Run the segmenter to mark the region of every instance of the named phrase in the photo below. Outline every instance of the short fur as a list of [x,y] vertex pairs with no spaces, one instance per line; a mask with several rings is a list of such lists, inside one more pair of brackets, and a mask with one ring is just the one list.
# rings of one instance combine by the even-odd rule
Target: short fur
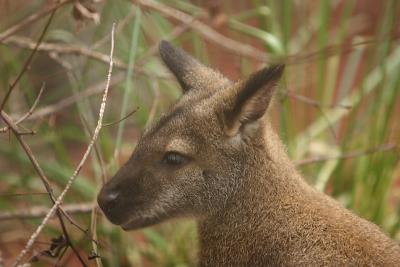
[[[184,91],[183,97],[154,125],[145,131],[131,158],[102,189],[98,197],[98,203],[109,220],[127,230],[136,229],[156,224],[171,218],[182,217],[193,217],[197,219],[200,239],[199,266],[400,266],[400,246],[383,234],[377,226],[357,216],[342,207],[339,203],[308,185],[298,173],[286,153],[283,145],[265,115],[276,83],[282,74],[284,66],[278,65],[258,71],[246,80],[233,83],[217,72],[203,65],[184,52],[163,41],[160,46],[161,57],[176,76]],[[170,155],[179,161],[169,161]]]

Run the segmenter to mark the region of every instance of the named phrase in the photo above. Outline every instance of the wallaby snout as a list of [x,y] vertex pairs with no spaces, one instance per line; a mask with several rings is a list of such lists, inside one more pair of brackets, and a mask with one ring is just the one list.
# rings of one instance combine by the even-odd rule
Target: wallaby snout
[[[120,182],[126,179],[118,176],[118,172],[109,182],[104,185],[98,195],[97,200],[99,205],[103,212],[110,221],[115,224],[119,225],[123,224],[126,219],[126,210],[124,202],[124,199],[127,199],[123,190],[123,184]],[[134,196],[131,193],[130,196]]]
[[[132,229],[145,226],[147,224],[145,219],[141,220],[142,216],[138,216],[136,212],[143,209],[147,201],[147,197],[152,198],[152,192],[156,192],[156,183],[143,183],[142,180],[150,180],[153,178],[145,172],[136,172],[131,170],[129,166],[124,166],[111,178],[109,182],[105,184],[98,195],[98,203],[103,212],[111,222],[120,226],[125,229]],[[146,188],[146,184],[153,187],[151,189]]]

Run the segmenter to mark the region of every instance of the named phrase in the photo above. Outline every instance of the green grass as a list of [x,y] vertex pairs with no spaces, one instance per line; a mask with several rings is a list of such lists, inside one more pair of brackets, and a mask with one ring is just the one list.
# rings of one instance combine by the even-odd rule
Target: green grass
[[[290,60],[271,116],[294,161],[314,157],[334,157],[338,158],[300,166],[299,170],[308,181],[334,197],[361,216],[375,222],[394,239],[400,240],[400,171],[399,150],[400,130],[397,117],[400,106],[400,47],[391,35],[399,24],[396,13],[400,5],[395,0],[376,3],[377,15],[372,26],[361,17],[357,1],[305,1],[300,5],[295,1],[223,1],[215,16],[207,18],[202,16],[201,20],[237,41],[253,45],[275,59],[285,60],[297,55],[298,61]],[[156,119],[181,94],[178,85],[155,54],[142,60],[152,46],[170,35],[179,22],[169,20],[164,14],[132,5],[128,0],[105,1],[95,7],[101,16],[101,23],[75,21],[68,5],[58,10],[45,40],[49,42],[84,46],[108,55],[112,21],[120,22],[117,29],[115,58],[125,63],[128,69],[114,68],[113,76],[122,75],[122,79],[110,90],[104,122],[116,121],[138,106],[139,111],[119,124],[103,128],[96,146],[102,161],[94,153],[65,199],[65,204],[90,201],[94,201],[102,183],[102,176],[110,177],[129,156],[137,142],[140,132],[151,119]],[[100,242],[99,247],[73,226],[68,225],[74,243],[85,257],[93,250],[103,257],[89,263],[94,266],[193,266],[196,262],[196,229],[193,221],[175,221],[131,233],[123,232],[98,215],[88,213],[74,216],[78,223]],[[84,97],[59,112],[22,123],[24,128],[35,129],[36,134],[25,138],[58,194],[73,172],[90,138],[88,128],[93,132],[100,103],[100,94]],[[58,53],[59,58],[71,66],[70,71],[64,68],[46,53],[39,52],[35,57],[34,62],[13,93],[5,109],[9,114],[21,114],[28,110],[44,81],[46,88],[37,110],[60,101],[106,79],[108,64],[83,55]],[[47,195],[31,195],[32,192],[44,192],[44,188],[24,152],[10,133],[0,133],[0,211],[15,211],[50,203]],[[230,78],[239,79],[263,65],[245,57],[241,57],[205,40],[199,32],[189,29],[171,41],[188,50],[196,57],[211,66],[222,66],[221,73],[229,73]],[[3,255],[8,261],[16,255],[41,220],[36,220],[9,220],[0,224],[0,242],[6,245]],[[11,44],[0,44],[0,82],[2,99],[8,85],[18,74],[30,52]],[[13,11],[11,16],[0,18],[0,33],[44,5],[46,1],[36,1]],[[207,12],[206,7],[186,1],[175,0],[162,2],[193,16]],[[37,39],[46,20],[42,18],[17,34]],[[352,158],[340,158],[344,154],[376,148],[386,144],[397,144],[397,149],[368,153]],[[55,219],[47,227],[39,239],[46,242],[62,233]],[[308,97],[319,105],[311,104],[285,94],[287,90],[297,95]],[[63,260],[66,265],[74,266],[73,255],[69,250]],[[145,72],[141,74],[132,71],[132,66],[139,66]],[[351,45],[365,40],[373,40],[369,45]],[[316,57],[306,56],[319,50]],[[352,106],[348,110],[339,105]],[[44,260],[36,266],[45,266]],[[37,245],[37,250],[47,248]],[[222,24],[215,26],[219,18]],[[9,196],[19,193],[24,196]],[[334,46],[334,51],[327,49]]]

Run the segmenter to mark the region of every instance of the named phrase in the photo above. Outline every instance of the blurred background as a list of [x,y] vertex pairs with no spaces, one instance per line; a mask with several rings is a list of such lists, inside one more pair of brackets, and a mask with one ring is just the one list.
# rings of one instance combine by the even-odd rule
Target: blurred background
[[[127,233],[109,223],[96,208],[95,197],[101,186],[129,157],[143,129],[161,115],[180,95],[180,87],[158,58],[157,44],[163,38],[188,51],[202,62],[219,70],[232,80],[240,79],[265,65],[275,62],[285,62],[287,67],[271,112],[271,117],[293,160],[307,181],[338,200],[345,206],[361,216],[376,223],[391,237],[400,241],[400,159],[399,153],[400,129],[399,117],[400,107],[400,1],[350,0],[315,1],[279,0],[181,1],[73,0],[53,1],[1,0],[0,8],[0,101],[4,99],[9,88],[22,73],[4,107],[4,111],[15,121],[27,117],[18,124],[18,129],[49,180],[55,196],[59,195],[80,161],[95,128],[109,65],[111,23],[116,22],[114,66],[103,126],[94,150],[64,200],[63,207],[73,219],[74,225],[64,217],[68,241],[57,217],[51,219],[24,260],[34,266],[81,266],[83,261],[86,266],[194,266],[196,262],[196,228],[193,221],[173,221],[139,231]],[[41,179],[14,134],[6,127],[0,130],[0,265],[9,266],[20,252],[52,204]],[[0,128],[7,125],[1,120]]]

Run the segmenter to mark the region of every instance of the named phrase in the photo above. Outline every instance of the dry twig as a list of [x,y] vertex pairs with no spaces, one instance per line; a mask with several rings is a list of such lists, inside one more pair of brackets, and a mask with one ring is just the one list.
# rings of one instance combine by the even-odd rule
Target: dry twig
[[[284,90],[282,92],[292,98],[315,107],[319,107],[322,108],[323,106],[322,104],[317,101],[316,101],[313,99],[297,93],[290,90]],[[332,104],[325,106],[328,108],[341,108],[346,109],[348,110],[352,108],[350,105],[343,104],[339,103],[340,104]]]
[[[328,128],[335,142],[337,141],[336,133],[334,128],[328,117],[325,113],[322,104],[316,101],[315,100],[302,95],[300,95],[292,91],[288,90],[283,90],[282,93],[283,93],[289,97],[290,97],[297,100],[316,108],[328,125]],[[346,109],[348,110],[352,108],[350,105],[340,104],[332,104],[326,107],[328,107],[334,108],[334,107]]]
[[[179,25],[172,30],[167,37],[164,38],[165,40],[170,41],[177,38],[188,30],[193,22],[199,18],[196,16],[192,18],[192,20],[188,23],[184,23],[181,25]],[[140,65],[146,62],[147,59],[152,56],[158,52],[159,44],[158,42],[151,47],[137,60],[137,64]]]
[[[50,57],[54,59],[69,71],[71,70],[70,67],[65,65],[65,62],[61,62],[57,57],[59,54],[63,54],[80,55],[99,61],[99,62],[108,64],[108,55],[102,53],[97,51],[92,50],[83,46],[76,45],[72,44],[63,44],[47,42],[43,42],[38,46],[37,51],[46,52],[48,53]],[[35,49],[35,42],[29,38],[21,36],[11,36],[5,43],[9,45],[15,45],[21,48],[28,49]],[[143,74],[152,77],[156,77],[162,79],[169,79],[172,75],[149,73],[144,69],[136,64],[133,68],[134,71],[139,74]],[[128,70],[128,65],[121,60],[117,58],[114,61],[114,66],[119,69],[124,70]]]
[[[43,84],[33,104],[29,110],[28,112],[27,112],[17,120],[14,123],[16,126],[21,123],[25,120],[31,116],[39,101],[44,90],[45,86],[45,84]],[[5,126],[7,127],[0,128],[0,133],[8,131],[10,128],[9,126]],[[21,134],[21,132],[18,133]]]
[[[32,120],[36,119],[56,113],[63,110],[67,107],[82,99],[83,98],[98,94],[103,91],[105,86],[107,82],[102,81],[89,87],[84,91],[78,93],[63,99],[56,103],[37,109],[32,115],[27,118],[28,120]],[[117,74],[112,77],[110,82],[110,86],[114,86],[124,80],[126,74],[121,72]]]
[[[73,104],[77,101],[82,99],[82,98],[91,96],[102,92],[105,85],[103,81],[99,83],[89,87],[84,92],[79,92],[75,95],[65,98],[54,104],[49,105],[45,107],[37,109],[32,115],[26,118],[30,120],[36,119],[53,114],[60,111]],[[164,39],[168,40],[172,40],[176,38],[182,34],[190,28],[190,24],[183,24],[174,28],[169,35]],[[137,60],[137,65],[143,64],[147,59],[157,53],[158,49],[158,43],[156,43],[142,56]],[[110,86],[117,84],[124,80],[126,75],[125,73],[118,73],[112,77]],[[51,57],[57,60],[58,53],[50,49],[48,52],[55,57]],[[62,66],[69,70],[70,70],[72,66]],[[60,62],[61,65],[65,65],[66,62]],[[142,70],[138,67],[137,72]],[[33,47],[30,43],[28,47]],[[106,127],[106,124],[102,125]],[[195,16],[193,22],[196,18]]]
[[[0,221],[19,219],[30,219],[41,218],[45,216],[49,211],[49,207],[40,206],[36,206],[38,207],[33,207],[27,210],[20,210],[9,212],[1,212],[0,215]],[[76,203],[78,204],[73,204],[63,205],[63,210],[69,214],[74,213],[87,213],[92,211],[92,209],[96,206],[92,203]]]
[[314,52],[306,53],[300,53],[283,57],[268,56],[264,51],[259,50],[253,46],[244,44],[223,35],[216,31],[211,27],[198,20],[194,19],[194,17],[188,14],[161,3],[150,0],[131,0],[131,2],[136,3],[142,6],[158,11],[168,17],[170,17],[182,22],[195,30],[205,38],[214,43],[236,54],[248,57],[260,62],[295,64],[299,64],[311,61],[316,60],[322,56],[326,58],[336,55],[340,52],[343,53],[348,53],[354,50],[355,47],[365,45],[375,45],[380,43],[381,41],[389,39],[393,41],[400,37],[387,37],[380,39],[368,40],[355,43],[346,49],[342,49],[342,45],[331,45]]
[[109,123],[105,123],[104,122],[103,127],[107,127],[117,124],[131,116],[139,110],[138,106],[137,108],[136,108],[121,118],[115,121]]
[[214,43],[234,53],[254,59],[254,60],[264,62],[270,59],[264,51],[260,51],[252,46],[244,44],[232,39],[225,36],[216,31],[212,28],[198,20],[194,20],[193,16],[190,15],[183,12],[170,7],[161,3],[156,2],[152,0],[138,0],[136,1],[132,1],[133,3],[137,3],[142,6],[156,10],[161,13],[169,17],[171,17],[188,25],[199,33],[205,38]]
[[[23,136],[19,132],[16,125],[8,115],[2,110],[0,114],[2,119],[3,119],[14,134],[31,162],[34,168],[39,175],[44,185],[49,196],[53,203],[57,203],[55,198],[51,187],[49,181],[32,152],[29,146],[24,140]],[[66,229],[65,224],[61,215],[62,212],[68,218],[69,218],[72,223],[74,221],[64,212],[58,206],[57,212],[57,216],[61,225],[63,233],[68,244],[74,252],[79,260],[83,266],[87,266],[86,265],[73,245],[69,237],[69,235]]]
[[2,111],[3,110],[6,103],[13,90],[23,75],[28,69],[33,59],[34,55],[35,55],[40,44],[42,42],[45,35],[49,27],[57,9],[54,9],[51,14],[38,40],[35,44],[32,51],[29,56],[27,60],[25,62],[21,70],[12,84],[10,85],[8,90],[5,96],[0,105],[0,111]]
[[385,144],[377,147],[374,147],[369,149],[358,151],[354,151],[346,153],[336,156],[322,156],[312,157],[300,160],[298,160],[294,162],[296,166],[301,166],[325,161],[341,159],[346,159],[364,156],[370,154],[374,153],[390,151],[391,150],[398,149],[398,147],[394,144]]
[[[52,53],[63,54],[71,54],[82,55],[91,58],[100,62],[108,64],[109,62],[109,56],[100,52],[92,50],[88,48],[82,46],[71,44],[63,44],[57,43],[43,42],[37,47],[37,51]],[[34,49],[36,44],[37,43],[29,38],[21,36],[13,36],[8,39],[5,43],[15,45],[22,48],[29,49]],[[117,68],[126,70],[129,66],[119,59],[114,59],[114,66]],[[135,66],[133,71],[143,74],[147,74],[144,70],[137,66]]]
[[[44,173],[33,154],[29,146],[24,140],[23,135],[26,134],[32,134],[30,133],[23,133],[19,132],[17,126],[3,109],[8,100],[9,97],[16,86],[29,67],[37,50],[45,35],[58,8],[53,9],[49,18],[39,38],[28,58],[25,62],[21,70],[14,81],[9,87],[8,91],[7,91],[3,100],[0,105],[0,116],[11,130],[13,132],[32,164],[41,179],[52,202],[55,203],[55,198],[52,189],[48,180]],[[86,265],[75,248],[70,239],[63,219],[61,215],[63,209],[59,208],[57,211],[57,216],[59,220],[63,233],[68,244],[74,252],[78,259],[84,267]],[[73,224],[73,220],[67,215],[69,214],[64,213],[64,214]],[[27,117],[30,116],[29,111]]]
[[0,34],[0,43],[2,42],[9,37],[20,30],[27,25],[31,24],[35,21],[40,19],[44,17],[48,14],[55,11],[56,10],[62,6],[66,4],[75,1],[73,0],[63,0],[65,1],[60,1],[60,2],[51,6],[50,7],[39,12],[31,15],[25,19],[14,25],[1,33]]
[[112,27],[111,38],[110,61],[109,65],[109,69],[107,77],[107,81],[102,100],[99,112],[98,122],[91,140],[83,156],[76,169],[72,175],[69,179],[67,184],[57,199],[55,203],[43,219],[41,224],[37,227],[36,231],[32,234],[29,240],[24,248],[17,257],[13,265],[14,267],[19,265],[24,256],[30,251],[33,245],[40,233],[43,229],[51,217],[61,204],[64,197],[70,188],[77,177],[79,173],[87,159],[92,149],[102,127],[102,122],[104,114],[106,103],[111,77],[113,66],[114,40],[115,22]]

